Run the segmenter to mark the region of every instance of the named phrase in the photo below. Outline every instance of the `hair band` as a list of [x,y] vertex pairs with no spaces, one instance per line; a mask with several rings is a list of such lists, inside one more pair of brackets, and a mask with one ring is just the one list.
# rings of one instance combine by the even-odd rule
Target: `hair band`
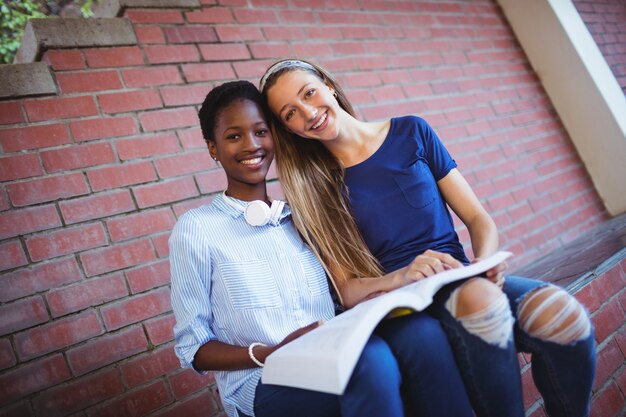
[[269,68],[263,76],[260,81],[259,88],[262,93],[268,80],[268,79],[280,71],[287,68],[297,68],[312,71],[317,74],[320,72],[312,65],[306,62],[299,60],[284,60],[276,63]]

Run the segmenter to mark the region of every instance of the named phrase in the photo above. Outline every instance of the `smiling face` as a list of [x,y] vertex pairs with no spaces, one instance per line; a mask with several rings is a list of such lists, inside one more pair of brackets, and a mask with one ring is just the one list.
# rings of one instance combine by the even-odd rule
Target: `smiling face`
[[331,140],[336,139],[339,133],[339,122],[345,112],[340,107],[334,96],[334,90],[313,73],[303,70],[290,70],[279,75],[274,84],[268,88],[266,96],[270,109],[288,130],[304,138],[323,140]]
[[230,196],[247,201],[260,198],[265,199],[265,180],[274,156],[274,142],[267,123],[259,106],[249,99],[239,99],[222,108],[217,115],[214,128],[214,141],[209,141],[209,150],[212,156],[219,160],[227,176],[228,187],[226,191]]

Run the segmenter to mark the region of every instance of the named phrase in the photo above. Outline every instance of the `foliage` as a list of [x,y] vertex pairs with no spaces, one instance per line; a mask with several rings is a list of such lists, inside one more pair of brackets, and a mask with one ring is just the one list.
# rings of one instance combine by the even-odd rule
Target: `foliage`
[[69,0],[46,1],[38,0],[2,0],[0,7],[1,14],[0,27],[0,64],[5,63],[11,63],[20,45],[26,23],[30,18],[44,18],[52,14],[59,14],[59,10],[63,10],[63,8],[74,3],[80,8],[80,14],[85,18],[93,16],[92,7],[99,0],[79,0],[75,1]]
[[40,10],[40,5],[36,2],[32,0],[3,0],[2,4],[0,7],[1,14],[0,27],[0,63],[11,63],[15,54],[19,48],[25,25],[28,19],[33,18],[42,18],[46,16]]

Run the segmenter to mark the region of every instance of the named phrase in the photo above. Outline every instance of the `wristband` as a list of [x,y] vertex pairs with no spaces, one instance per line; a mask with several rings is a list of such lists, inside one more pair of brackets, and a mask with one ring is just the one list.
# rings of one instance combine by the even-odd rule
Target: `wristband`
[[264,367],[264,363],[260,362],[254,355],[253,351],[254,347],[261,346],[267,347],[265,346],[268,346],[264,344],[259,342],[255,342],[248,346],[248,354],[250,358],[254,363],[260,367]]

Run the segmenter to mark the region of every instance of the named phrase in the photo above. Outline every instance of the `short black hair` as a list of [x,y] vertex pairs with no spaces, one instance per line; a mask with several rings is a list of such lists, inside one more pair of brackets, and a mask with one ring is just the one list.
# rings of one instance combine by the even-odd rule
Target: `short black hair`
[[198,115],[203,136],[207,142],[215,142],[215,136],[214,132],[216,121],[219,115],[220,111],[235,101],[244,99],[249,100],[258,105],[262,112],[265,119],[268,124],[271,120],[271,114],[265,100],[255,85],[248,81],[241,80],[224,83],[212,89],[207,95],[199,111]]

